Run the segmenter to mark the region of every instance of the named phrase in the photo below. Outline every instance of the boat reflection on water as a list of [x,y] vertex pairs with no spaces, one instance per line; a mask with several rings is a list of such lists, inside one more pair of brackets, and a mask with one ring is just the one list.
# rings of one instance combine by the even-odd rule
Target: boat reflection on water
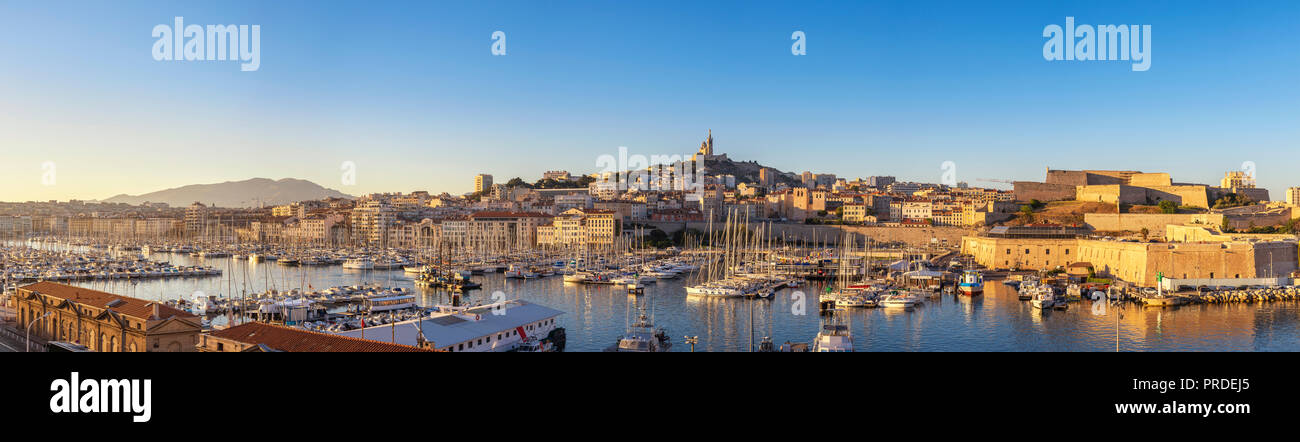
[[[1108,305],[1102,315],[1092,314],[1092,306],[1076,303],[1066,311],[1040,310],[1017,298],[1016,285],[994,279],[985,281],[981,298],[946,295],[941,299],[926,298],[928,306],[905,308],[857,308],[852,310],[854,347],[858,351],[1115,351],[1117,327],[1122,351],[1300,351],[1300,302],[1213,304],[1156,308],[1127,304],[1122,318],[1115,319],[1116,309]],[[137,280],[113,279],[78,282],[73,285],[150,300],[189,299],[196,290],[229,298],[276,288],[348,286],[373,283],[388,287],[403,287],[418,295],[416,303],[425,308],[448,302],[452,293],[441,288],[416,287],[412,276],[399,267],[391,270],[345,271],[340,265],[284,267],[268,256],[238,260],[231,258],[204,258],[151,250],[152,258],[178,265],[207,265],[226,270],[222,276]],[[491,304],[495,291],[567,312],[556,321],[567,330],[566,351],[603,351],[628,332],[623,315],[630,301],[623,286],[566,283],[560,275],[531,279],[505,278],[503,273],[472,274],[483,289],[462,294],[465,305]],[[681,277],[674,279],[660,279],[644,288],[654,301],[653,329],[663,328],[680,336],[700,336],[697,351],[747,351],[750,347],[747,299],[686,296],[684,286],[695,282]],[[821,331],[817,302],[827,283],[803,281],[798,288],[782,288],[770,299],[755,302],[755,349],[765,334],[774,342],[811,347],[812,338]],[[688,352],[688,346],[676,345],[671,350]],[[225,320],[212,317],[214,325]]]

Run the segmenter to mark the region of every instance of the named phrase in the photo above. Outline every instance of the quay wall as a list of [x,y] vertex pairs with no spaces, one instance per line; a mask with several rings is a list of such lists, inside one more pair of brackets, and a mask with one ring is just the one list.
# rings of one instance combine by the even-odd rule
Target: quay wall
[[[794,223],[771,223],[772,234],[775,238],[800,239],[807,241],[817,240],[835,243],[843,237],[843,232],[847,231],[860,235],[864,235],[878,242],[902,242],[910,246],[929,246],[932,238],[952,246],[958,245],[963,236],[975,234],[975,230],[967,228],[946,226],[930,227],[843,226],[839,225],[814,225]],[[650,222],[646,224],[670,234],[686,228],[693,229],[703,232],[708,230],[709,222]],[[718,231],[723,228],[722,224],[714,222],[712,227]]]
[[1053,269],[1077,262],[1091,263],[1095,274],[1117,278],[1142,286],[1155,286],[1158,272],[1169,278],[1194,279],[1274,277],[1289,274],[1297,269],[1300,256],[1295,242],[1148,243],[1099,240],[1080,238],[1050,239],[997,238],[971,236],[962,238],[961,253],[972,255],[978,263],[990,268]]
[[1160,282],[1160,286],[1163,290],[1170,291],[1177,291],[1180,286],[1196,287],[1203,286],[1212,289],[1217,289],[1226,288],[1231,289],[1243,286],[1254,286],[1258,285],[1269,286],[1292,285],[1295,281],[1290,278],[1284,277],[1266,278],[1243,278],[1239,279],[1227,278],[1220,278],[1210,279],[1206,278],[1194,279],[1188,279],[1166,278]]

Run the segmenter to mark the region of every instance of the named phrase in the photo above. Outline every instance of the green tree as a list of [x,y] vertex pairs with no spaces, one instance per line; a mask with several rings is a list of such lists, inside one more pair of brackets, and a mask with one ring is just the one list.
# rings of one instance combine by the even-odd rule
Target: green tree
[[1282,226],[1281,231],[1283,233],[1293,234],[1300,233],[1300,218],[1296,218],[1288,221]]
[[1160,201],[1158,205],[1162,213],[1168,214],[1172,214],[1177,213],[1178,209],[1178,204],[1173,201],[1169,200]]

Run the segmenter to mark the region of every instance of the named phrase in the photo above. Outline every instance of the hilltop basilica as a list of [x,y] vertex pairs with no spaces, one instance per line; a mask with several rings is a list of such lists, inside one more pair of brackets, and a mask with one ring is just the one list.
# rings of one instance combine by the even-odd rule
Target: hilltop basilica
[[699,158],[705,161],[724,161],[728,159],[726,154],[714,155],[713,146],[713,140],[710,129],[706,140],[702,142],[698,152],[691,157],[691,161],[695,161]]

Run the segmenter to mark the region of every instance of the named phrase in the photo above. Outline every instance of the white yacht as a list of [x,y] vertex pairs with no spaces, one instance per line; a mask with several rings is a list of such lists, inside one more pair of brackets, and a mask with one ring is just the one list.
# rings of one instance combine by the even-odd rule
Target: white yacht
[[579,272],[568,273],[564,274],[563,279],[564,282],[581,283],[586,281],[590,275],[588,272],[579,271]]
[[685,288],[688,295],[696,295],[720,297],[739,297],[744,295],[744,292],[738,288],[720,284],[713,285],[707,284],[691,286]]
[[878,304],[876,299],[863,294],[843,294],[835,298],[835,303],[836,307],[851,308],[859,308],[876,307]]
[[882,296],[879,301],[879,305],[886,308],[913,308],[918,302],[917,298],[908,293],[901,293],[897,291],[891,291],[891,292]]
[[831,321],[823,322],[821,329],[814,339],[812,352],[853,352],[854,350],[850,326],[846,324],[840,323],[837,319],[837,315],[833,313]]
[[504,274],[505,278],[517,278],[521,279],[526,278],[527,268],[523,265],[519,263],[513,263],[515,264],[510,264]]
[[347,259],[343,264],[343,268],[348,269],[366,270],[373,269],[374,265],[373,261],[368,258]]

